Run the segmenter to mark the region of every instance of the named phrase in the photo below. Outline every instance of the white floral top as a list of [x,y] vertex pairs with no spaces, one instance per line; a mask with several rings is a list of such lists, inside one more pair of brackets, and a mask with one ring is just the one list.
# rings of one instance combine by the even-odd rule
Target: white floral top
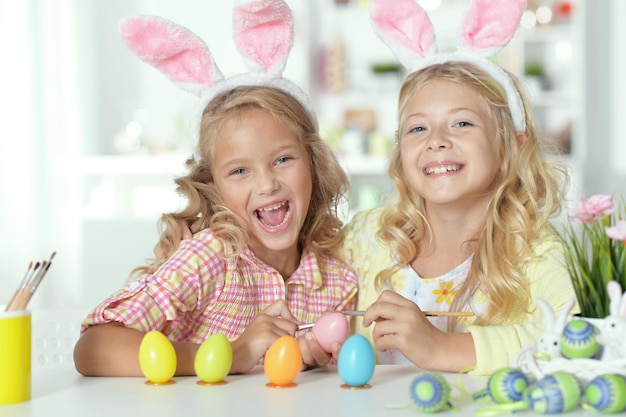
[[[473,257],[471,256],[465,261],[444,275],[432,278],[423,278],[410,266],[405,267],[392,276],[391,288],[404,297],[414,302],[424,311],[449,311],[450,304],[457,293],[456,289],[466,278],[470,269]],[[394,350],[390,350],[386,352],[378,352],[378,362],[382,364],[389,364],[410,363],[402,354]],[[473,297],[471,310],[476,313],[485,309],[487,296],[483,292],[479,292]],[[474,317],[460,317],[455,328],[456,332],[464,332],[474,322]],[[446,331],[449,317],[428,317],[432,324],[439,329]]]

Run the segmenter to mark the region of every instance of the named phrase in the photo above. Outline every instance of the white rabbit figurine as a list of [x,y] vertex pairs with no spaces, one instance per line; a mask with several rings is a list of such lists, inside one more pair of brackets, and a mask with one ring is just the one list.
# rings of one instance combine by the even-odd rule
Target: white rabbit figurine
[[603,347],[602,361],[608,361],[622,358],[626,358],[626,293],[622,293],[621,285],[615,281],[609,281],[607,285],[607,290],[610,299],[609,314],[603,321],[597,340]]
[[537,305],[543,310],[545,325],[544,331],[541,336],[537,344],[537,357],[548,360],[553,358],[562,357],[560,341],[569,314],[575,304],[575,298],[570,299],[563,307],[557,317],[548,302],[541,298],[537,298]]

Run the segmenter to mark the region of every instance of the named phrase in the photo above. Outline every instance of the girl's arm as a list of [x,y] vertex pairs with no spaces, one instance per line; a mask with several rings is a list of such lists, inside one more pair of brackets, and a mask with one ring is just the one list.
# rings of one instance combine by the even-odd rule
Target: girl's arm
[[[138,353],[140,345],[143,339],[144,333],[126,327],[122,324],[117,322],[94,325],[85,330],[74,348],[74,360],[77,371],[86,376],[142,376],[143,374],[139,365]],[[177,358],[177,364],[176,375],[195,375],[194,366],[195,355],[199,347],[198,344],[191,343],[173,342]]]

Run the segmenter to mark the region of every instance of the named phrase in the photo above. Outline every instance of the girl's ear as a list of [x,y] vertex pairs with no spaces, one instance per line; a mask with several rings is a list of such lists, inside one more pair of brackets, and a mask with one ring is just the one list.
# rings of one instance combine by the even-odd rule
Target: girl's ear
[[524,132],[517,132],[515,133],[517,142],[520,147],[527,141],[528,137],[526,133]]

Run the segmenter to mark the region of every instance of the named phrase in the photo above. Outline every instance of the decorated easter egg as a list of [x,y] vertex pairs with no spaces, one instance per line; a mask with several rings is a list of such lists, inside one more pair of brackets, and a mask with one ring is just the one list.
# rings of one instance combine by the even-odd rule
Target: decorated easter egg
[[439,374],[434,372],[421,372],[412,382],[410,388],[410,396],[415,406],[421,411],[427,413],[432,413],[447,409],[451,409],[452,407],[449,401],[450,393],[450,387],[446,380]]
[[369,382],[373,375],[376,361],[374,350],[368,339],[359,334],[354,334],[347,338],[341,348],[337,362],[338,373],[347,386],[354,387],[360,387],[364,386]]
[[332,344],[336,342],[343,343],[347,338],[350,332],[348,319],[343,313],[335,312],[331,312],[323,315],[316,321],[312,329],[312,331],[321,347],[329,354],[332,350]]
[[525,397],[530,407],[536,412],[546,414],[553,414],[566,412],[572,410],[580,403],[582,394],[582,388],[579,381],[573,375],[563,371],[557,371],[544,377],[530,386]]
[[231,344],[225,335],[217,333],[212,335],[203,342],[197,351],[194,362],[194,367],[196,374],[202,382],[209,384],[216,384],[222,382],[229,372],[232,364],[233,354]]
[[596,377],[589,382],[585,389],[585,399],[584,404],[600,412],[610,414],[622,412],[626,410],[626,377],[620,374],[604,374]]
[[142,372],[150,384],[165,384],[174,382],[171,379],[175,374],[177,363],[176,353],[173,346],[164,334],[158,331],[150,331],[144,335],[139,350],[139,362]]
[[264,370],[265,374],[272,386],[281,387],[290,386],[300,371],[302,364],[302,356],[300,348],[297,341],[293,336],[286,335],[277,339],[266,352],[264,360]]
[[597,328],[585,320],[576,319],[569,322],[565,327],[562,333],[560,344],[561,348],[561,352],[564,357],[572,359],[577,358],[592,358],[598,352],[600,345],[597,339]]
[[529,381],[525,374],[519,370],[514,368],[502,368],[493,373],[489,378],[487,385],[487,393],[495,403],[502,404],[516,402],[522,400],[529,385]]

